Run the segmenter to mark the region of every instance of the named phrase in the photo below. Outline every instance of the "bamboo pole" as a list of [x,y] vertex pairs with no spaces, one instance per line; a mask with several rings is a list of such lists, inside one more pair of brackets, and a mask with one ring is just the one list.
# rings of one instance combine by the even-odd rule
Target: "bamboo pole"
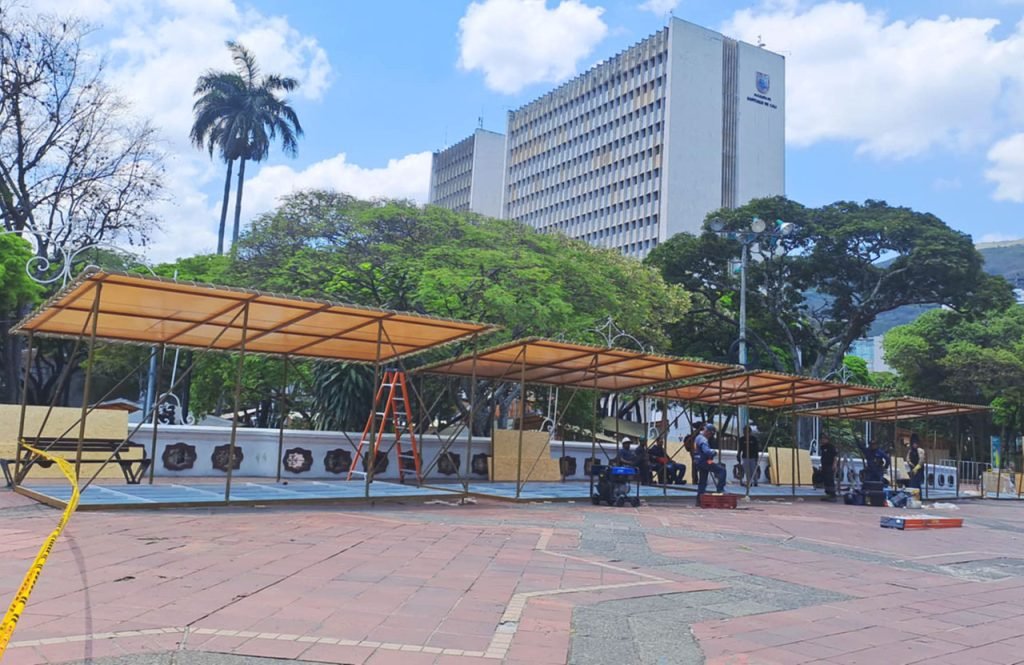
[[472,337],[473,356],[471,366],[471,378],[469,390],[469,400],[470,402],[467,426],[466,463],[467,473],[463,485],[464,493],[468,496],[469,492],[470,480],[473,472],[472,467],[472,455],[473,431],[475,422],[476,404],[477,372],[478,338],[478,333],[474,333]]
[[79,429],[78,443],[76,450],[75,472],[76,482],[80,477],[80,473],[85,435],[86,423],[86,417],[89,411],[89,399],[94,359],[95,343],[98,325],[98,315],[101,299],[103,283],[99,282],[96,287],[93,307],[91,313],[91,330],[87,354],[88,359],[84,384]]
[[25,367],[22,389],[18,439],[16,445],[15,472],[13,479],[13,484],[16,488],[20,483],[24,433],[27,407],[27,397],[29,381],[31,373],[32,357],[32,348],[34,340],[34,331],[29,331],[27,337]]
[[234,389],[234,412],[229,442],[227,461],[227,473],[225,487],[225,503],[230,502],[230,494],[234,463],[234,455],[236,443],[240,406],[245,353],[248,330],[249,308],[249,302],[245,302],[242,315],[243,319],[238,361],[236,369]]
[[150,456],[151,460],[149,470],[149,483],[151,486],[154,482],[156,461],[156,449],[157,449],[160,395],[160,368],[163,359],[164,345],[160,344],[158,349],[153,349],[159,360],[156,367],[153,385],[153,395],[150,400],[152,411],[150,415],[152,424]]
[[[378,405],[375,398],[371,407],[371,418],[368,445],[364,466],[365,473],[364,480],[364,495],[366,499],[370,499],[370,486],[372,482],[373,473],[376,466],[377,444],[377,435],[376,426]],[[383,321],[378,320],[378,327],[375,350],[373,395],[379,394],[387,399],[384,392],[380,388],[381,377],[380,372],[381,350],[383,334]],[[381,425],[381,433],[385,424],[382,416]],[[401,465],[400,458],[397,463]],[[386,408],[381,413],[386,412]]]
[[280,419],[278,438],[278,444],[276,468],[276,482],[281,483],[283,457],[284,432],[287,415],[290,411],[289,401],[287,397],[289,356],[286,354],[283,359],[281,395],[279,399]]

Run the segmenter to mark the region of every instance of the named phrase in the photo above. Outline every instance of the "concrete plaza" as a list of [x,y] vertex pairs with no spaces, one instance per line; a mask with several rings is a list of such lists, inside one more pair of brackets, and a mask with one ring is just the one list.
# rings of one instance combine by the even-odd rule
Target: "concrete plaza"
[[[3,662],[8,665],[79,662],[126,665],[229,665],[288,662],[421,665],[553,664],[632,665],[689,663],[774,664],[1024,663],[1024,506],[1013,502],[966,502],[947,514],[965,518],[963,529],[905,532],[878,528],[879,517],[893,510],[827,504],[814,500],[754,501],[734,511],[703,510],[675,501],[618,509],[579,503],[517,505],[487,501],[465,505],[421,499],[375,507],[226,508],[78,513],[50,557]],[[59,513],[2,489],[0,499],[0,594],[7,603]]]

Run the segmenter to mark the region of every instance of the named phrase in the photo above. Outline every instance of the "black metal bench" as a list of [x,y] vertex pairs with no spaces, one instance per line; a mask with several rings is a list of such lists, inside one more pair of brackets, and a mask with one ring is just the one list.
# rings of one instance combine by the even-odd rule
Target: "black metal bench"
[[[81,464],[104,464],[110,457],[110,463],[118,465],[128,484],[139,484],[152,463],[152,459],[146,457],[145,446],[129,441],[109,439],[83,439],[80,444],[83,454],[107,454],[104,458],[81,459]],[[50,453],[77,453],[80,441],[76,438],[59,439],[46,438],[24,439],[26,444]],[[25,450],[21,459],[22,467],[20,482],[25,476],[32,465],[37,464],[42,468],[49,468],[53,463],[32,452]],[[8,486],[12,486],[12,477],[9,466],[17,460],[0,459],[0,467]],[[137,448],[141,452],[143,457],[134,459],[124,459],[121,454]],[[67,461],[74,463],[74,458],[65,457]]]

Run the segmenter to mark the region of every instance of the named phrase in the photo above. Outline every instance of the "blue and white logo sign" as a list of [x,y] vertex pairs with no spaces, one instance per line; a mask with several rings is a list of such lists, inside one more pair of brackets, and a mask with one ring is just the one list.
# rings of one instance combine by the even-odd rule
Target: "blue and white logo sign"
[[761,72],[756,72],[756,77],[755,81],[756,85],[756,90],[761,94],[767,94],[770,89],[770,78],[769,74]]

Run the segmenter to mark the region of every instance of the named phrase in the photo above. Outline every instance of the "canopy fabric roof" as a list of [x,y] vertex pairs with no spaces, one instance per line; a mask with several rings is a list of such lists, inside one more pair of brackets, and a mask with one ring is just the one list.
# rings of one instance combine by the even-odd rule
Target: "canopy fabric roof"
[[878,389],[860,385],[842,384],[801,376],[762,371],[754,371],[721,377],[653,393],[655,398],[713,404],[722,404],[769,409],[792,408],[803,405],[825,402],[880,393]]
[[382,362],[494,329],[489,325],[263,293],[255,291],[94,270],[83,275],[14,328],[12,332],[64,337],[89,336],[94,322],[90,313],[96,308],[96,338],[110,341],[233,351],[241,349],[244,334],[245,352],[350,361],[375,361],[378,357]]
[[598,389],[606,391],[618,391],[734,370],[735,366],[627,350],[586,345],[535,338],[528,338],[423,367],[416,371],[434,374],[449,375],[484,378],[517,381],[524,377],[525,383]]
[[967,414],[984,412],[992,410],[988,406],[954,403],[908,396],[818,408],[801,411],[800,414],[827,418],[872,421],[891,421],[908,420],[920,418]]

